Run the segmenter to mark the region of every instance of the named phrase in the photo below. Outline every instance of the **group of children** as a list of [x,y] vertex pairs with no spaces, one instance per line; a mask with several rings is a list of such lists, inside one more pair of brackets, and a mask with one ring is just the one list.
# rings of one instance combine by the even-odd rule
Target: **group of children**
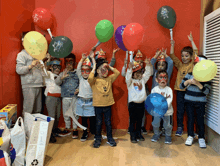
[[[116,143],[112,136],[111,117],[111,106],[115,103],[112,90],[112,84],[121,73],[114,67],[115,61],[115,53],[120,49],[114,49],[111,61],[109,65],[105,53],[101,48],[97,53],[93,47],[89,55],[83,54],[76,68],[76,57],[72,53],[64,58],[65,68],[61,74],[61,59],[50,57],[46,64],[48,70],[45,74],[42,66],[38,61],[33,59],[24,49],[17,55],[17,60],[16,71],[21,77],[22,90],[24,99],[23,106],[23,112],[36,113],[41,113],[41,96],[43,84],[46,86],[45,92],[48,115],[55,119],[50,141],[56,142],[55,136],[66,136],[71,134],[71,118],[65,114],[69,109],[73,110],[74,117],[77,119],[81,117],[83,126],[88,127],[88,118],[90,122],[90,130],[91,134],[95,134],[95,139],[93,146],[97,149],[101,144],[102,137],[101,133],[103,114],[107,133],[107,143],[116,147]],[[174,88],[177,92],[177,122],[178,128],[176,132],[176,136],[181,136],[183,132],[183,119],[185,108],[186,107],[188,119],[188,137],[185,143],[187,145],[192,145],[195,136],[194,131],[194,109],[196,109],[197,117],[199,144],[201,148],[206,148],[204,133],[204,120],[206,97],[210,90],[210,82],[199,82],[193,78],[192,71],[195,64],[194,60],[198,51],[193,41],[191,33],[188,37],[193,47],[184,47],[181,52],[182,63],[174,54],[174,40],[171,41],[170,58],[166,53],[166,49],[158,50],[153,58],[143,60],[143,55],[139,50],[133,58],[133,61],[129,63],[127,69],[127,61],[126,59],[121,74],[124,76],[128,91],[129,129],[131,142],[134,143],[145,140],[141,133],[145,130],[144,126],[145,118],[145,100],[149,94],[147,82],[152,75],[152,84],[151,93],[158,93],[162,95],[166,98],[168,105],[168,109],[166,113],[163,117],[153,116],[152,123],[154,134],[150,141],[157,142],[161,135],[165,135],[165,143],[171,144],[172,140],[171,136],[173,127],[173,109],[172,105],[173,95],[173,91],[169,86],[174,64],[178,70],[176,82]],[[61,97],[62,99],[62,107],[65,124],[65,130],[61,131],[58,126],[61,110]],[[78,132],[76,123],[72,121],[73,131],[72,138],[78,138]],[[84,129],[80,141],[86,141],[89,131]],[[207,59],[203,55],[200,59]],[[114,74],[109,75],[110,70]]]

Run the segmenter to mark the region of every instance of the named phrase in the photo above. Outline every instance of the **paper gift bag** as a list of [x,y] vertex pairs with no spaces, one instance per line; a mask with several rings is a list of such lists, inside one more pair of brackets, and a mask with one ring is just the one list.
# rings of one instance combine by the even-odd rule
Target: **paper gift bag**
[[31,166],[35,163],[38,163],[39,166],[43,166],[45,156],[47,148],[51,134],[52,128],[53,128],[54,118],[49,117],[41,114],[30,114],[34,117],[34,121],[33,121],[29,139],[27,147],[26,156],[26,164],[27,166]]
[[[15,160],[13,164],[13,166],[23,166],[24,164],[25,159],[26,143],[25,133],[23,121],[22,117],[19,117],[16,122],[14,127],[11,130],[10,128],[11,136],[11,143],[12,143],[14,148],[16,152],[16,156]],[[20,122],[20,126],[19,124]]]

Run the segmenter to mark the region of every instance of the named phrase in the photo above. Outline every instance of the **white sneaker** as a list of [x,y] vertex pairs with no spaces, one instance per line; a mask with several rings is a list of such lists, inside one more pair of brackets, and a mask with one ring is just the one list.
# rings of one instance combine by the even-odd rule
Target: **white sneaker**
[[192,145],[193,141],[194,138],[192,136],[188,136],[187,141],[186,139],[185,145],[190,146]]
[[198,140],[200,148],[206,148],[206,146],[205,139],[203,138],[199,138]]

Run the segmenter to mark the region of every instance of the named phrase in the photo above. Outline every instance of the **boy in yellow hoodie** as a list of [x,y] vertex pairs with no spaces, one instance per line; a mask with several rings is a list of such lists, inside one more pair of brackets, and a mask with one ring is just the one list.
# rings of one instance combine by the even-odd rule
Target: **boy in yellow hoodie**
[[181,57],[182,63],[174,54],[174,42],[172,39],[171,44],[170,57],[173,61],[175,66],[178,70],[177,76],[175,84],[174,89],[177,93],[176,97],[177,105],[177,125],[178,127],[176,132],[176,136],[182,136],[183,130],[183,118],[185,109],[184,100],[186,89],[180,89],[179,86],[182,80],[186,75],[188,73],[192,72],[193,70],[194,64],[195,54],[198,54],[198,50],[193,40],[192,34],[191,32],[189,36],[188,34],[188,39],[190,40],[192,47],[188,46],[184,47],[181,51]]
[[[95,140],[93,146],[98,149],[101,144],[101,140],[102,136],[101,137],[102,117],[104,113],[104,118],[106,126],[107,132],[107,138],[108,142],[106,142],[112,146],[116,146],[116,143],[112,136],[111,117],[111,106],[115,103],[112,91],[112,84],[120,74],[120,72],[115,68],[111,67],[105,59],[100,59],[100,58],[95,61],[94,57],[94,53],[91,57],[93,60],[93,68],[90,74],[89,73],[88,81],[92,89],[93,93],[93,105],[95,109],[96,121],[96,129]],[[109,68],[113,73],[113,74],[109,76],[108,77],[108,72]]]

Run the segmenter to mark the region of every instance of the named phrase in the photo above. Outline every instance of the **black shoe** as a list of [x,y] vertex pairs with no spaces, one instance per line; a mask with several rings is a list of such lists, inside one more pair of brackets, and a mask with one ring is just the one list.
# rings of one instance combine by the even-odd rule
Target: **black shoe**
[[101,140],[99,139],[95,139],[94,143],[93,144],[94,149],[95,148],[99,148],[101,144]]
[[58,134],[58,136],[63,137],[70,135],[71,135],[71,131],[70,130],[66,128],[65,130],[61,131],[62,132]]
[[141,132],[146,135],[147,133],[146,129],[144,128],[146,127],[141,127]]
[[136,137],[137,141],[145,141],[145,138],[140,134],[139,133]]
[[78,130],[74,131],[73,132],[72,137],[73,139],[77,139],[78,137]]
[[87,130],[83,130],[83,134],[80,140],[82,142],[86,141],[86,140],[88,136],[88,134]]
[[132,143],[137,143],[137,141],[136,136],[132,136],[131,134],[130,139]]
[[117,145],[114,139],[112,138],[108,139],[108,142],[107,143],[111,146],[113,147]]
[[54,136],[52,132],[50,139],[50,143],[55,143],[56,142],[56,138]]
[[58,128],[56,128],[52,131],[55,137],[59,137],[59,133],[60,134],[63,132]]

